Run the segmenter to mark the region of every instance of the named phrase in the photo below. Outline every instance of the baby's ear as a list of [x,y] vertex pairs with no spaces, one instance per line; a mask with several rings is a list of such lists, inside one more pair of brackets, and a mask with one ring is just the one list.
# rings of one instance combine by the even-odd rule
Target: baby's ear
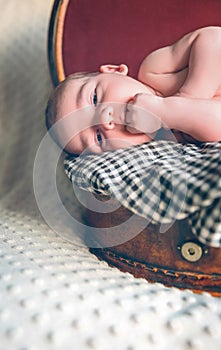
[[100,66],[100,72],[103,73],[119,73],[125,75],[129,74],[128,73],[128,69],[127,65],[123,64],[117,65],[113,65],[107,64],[109,65],[104,65]]

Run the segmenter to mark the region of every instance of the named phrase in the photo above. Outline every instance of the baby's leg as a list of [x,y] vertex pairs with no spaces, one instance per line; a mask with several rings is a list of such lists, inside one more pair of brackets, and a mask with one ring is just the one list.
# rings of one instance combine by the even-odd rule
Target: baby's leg
[[180,94],[184,96],[188,96],[196,98],[201,98],[210,99],[220,93],[221,81],[221,27],[208,27],[202,29],[199,33],[192,44],[189,60],[189,69],[187,77],[183,85],[180,90]]

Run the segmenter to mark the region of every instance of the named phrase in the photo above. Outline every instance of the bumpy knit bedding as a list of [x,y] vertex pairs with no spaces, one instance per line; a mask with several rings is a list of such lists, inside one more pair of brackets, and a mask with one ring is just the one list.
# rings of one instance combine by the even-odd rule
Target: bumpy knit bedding
[[152,223],[167,224],[179,219],[188,218],[194,233],[201,242],[216,247],[221,246],[221,182],[220,178],[221,170],[221,143],[208,143],[197,145],[189,144],[185,145],[170,141],[153,141],[153,142],[113,152],[108,152],[101,155],[90,155],[73,158],[69,157],[65,161],[65,170],[70,180],[81,188],[91,191],[113,196],[124,206],[136,214],[149,219]]

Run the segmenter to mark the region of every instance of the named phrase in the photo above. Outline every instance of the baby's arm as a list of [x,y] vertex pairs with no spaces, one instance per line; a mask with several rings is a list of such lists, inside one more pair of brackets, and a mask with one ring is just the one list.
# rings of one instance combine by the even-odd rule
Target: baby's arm
[[145,108],[153,114],[158,116],[162,121],[162,125],[167,125],[168,128],[175,129],[182,131],[201,141],[214,141],[221,140],[221,27],[207,27],[188,34],[172,45],[158,50],[147,56],[141,66],[139,73],[139,78],[148,85],[161,92],[165,98],[151,97],[146,96],[145,103]]
[[175,129],[181,131],[190,135],[199,141],[210,142],[221,141],[221,101],[213,99],[195,99],[191,98],[181,97],[171,96],[173,97],[162,98],[158,98],[162,101],[158,101],[158,105],[159,113],[161,113],[161,117],[165,124],[169,129]]
[[198,99],[175,96],[165,98],[146,94],[137,94],[134,99],[128,105],[128,111],[126,116],[127,128],[129,132],[135,132],[135,128],[138,132],[142,132],[151,134],[158,130],[162,127],[168,129],[173,129],[178,130],[190,135],[197,140],[206,142],[221,141],[221,101],[213,99]]
[[164,96],[170,96],[179,93],[182,95],[203,98],[212,98],[215,94],[220,85],[221,79],[221,27],[205,27],[197,30],[186,35],[171,46],[168,46],[155,51],[146,57],[142,63],[139,72],[138,79],[158,91]]

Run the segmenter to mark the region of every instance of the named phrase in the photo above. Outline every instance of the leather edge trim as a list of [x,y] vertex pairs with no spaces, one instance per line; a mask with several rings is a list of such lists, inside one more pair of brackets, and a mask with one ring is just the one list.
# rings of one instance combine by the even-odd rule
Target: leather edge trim
[[92,249],[91,247],[90,251],[100,259],[105,260],[110,266],[119,268],[122,272],[129,272],[137,278],[143,278],[150,282],[156,282],[161,283],[169,287],[177,287],[181,289],[190,289],[195,292],[200,293],[204,292],[208,292],[214,296],[221,296],[221,274],[216,274],[212,275],[201,273],[196,273],[183,271],[179,271],[171,270],[157,266],[151,265],[131,259],[131,258],[122,256],[117,254],[112,251],[105,249]]

